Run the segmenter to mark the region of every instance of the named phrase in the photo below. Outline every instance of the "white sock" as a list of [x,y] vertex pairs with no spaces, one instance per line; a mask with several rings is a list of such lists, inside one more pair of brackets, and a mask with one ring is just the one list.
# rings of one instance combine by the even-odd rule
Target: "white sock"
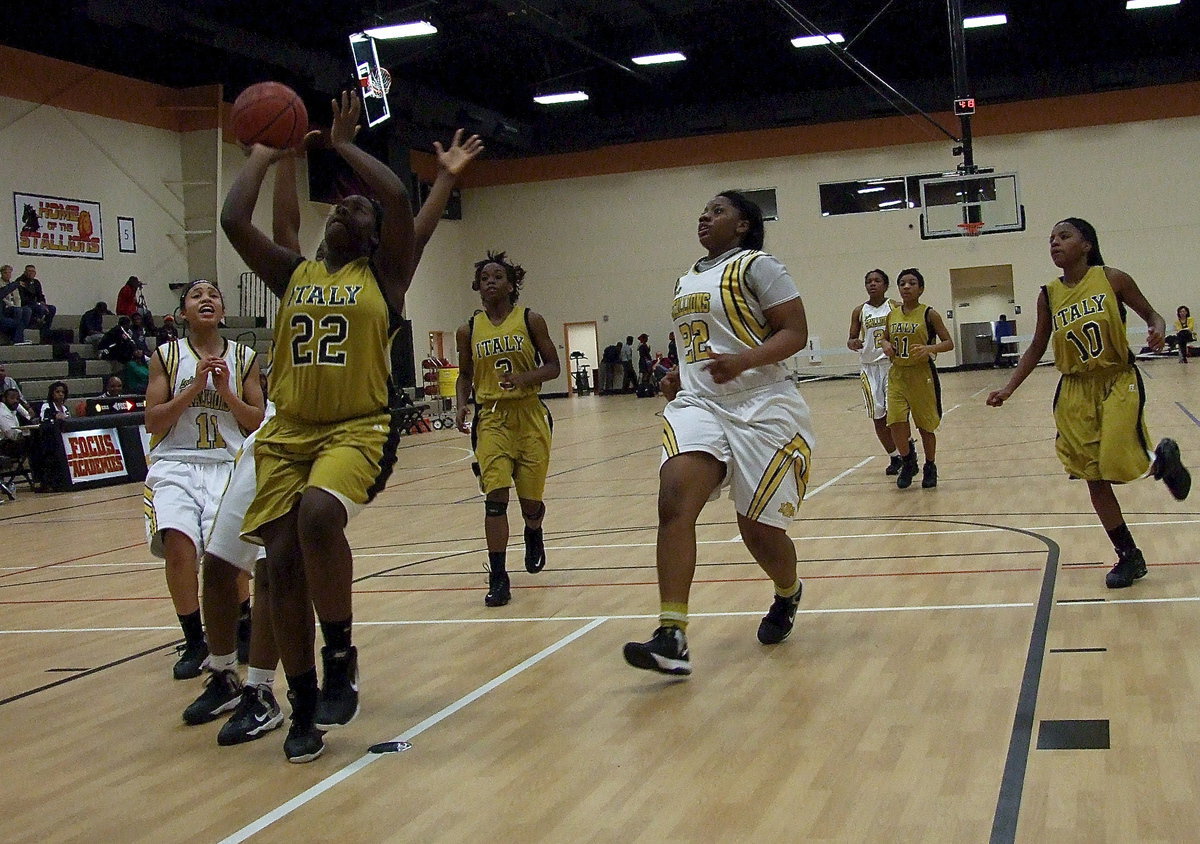
[[898,456],[898,451],[894,446],[887,452],[889,457]]
[[275,675],[275,670],[262,669],[251,666],[247,671],[246,685],[251,686],[261,686],[267,688],[268,690],[272,688]]
[[236,671],[237,661],[237,656],[236,651],[227,655],[210,654],[207,660],[207,667],[215,672],[226,671]]

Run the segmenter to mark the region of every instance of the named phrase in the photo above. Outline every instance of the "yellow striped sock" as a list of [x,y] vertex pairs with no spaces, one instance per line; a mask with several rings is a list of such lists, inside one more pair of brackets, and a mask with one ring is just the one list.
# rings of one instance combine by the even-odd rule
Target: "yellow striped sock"
[[686,632],[688,622],[687,618],[688,610],[688,605],[685,603],[663,602],[660,605],[660,626],[669,627],[676,627]]
[[787,598],[793,597],[796,593],[799,585],[798,577],[789,587],[782,588],[776,583],[774,587],[776,596]]

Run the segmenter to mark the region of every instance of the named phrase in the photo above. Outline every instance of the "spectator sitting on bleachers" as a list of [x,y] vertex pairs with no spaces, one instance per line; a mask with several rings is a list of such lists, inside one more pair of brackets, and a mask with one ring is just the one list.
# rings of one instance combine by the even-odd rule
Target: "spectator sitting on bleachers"
[[6,364],[0,362],[0,391],[16,390],[20,402],[25,409],[28,415],[33,416],[33,410],[26,400],[18,383],[12,378],[8,376]]
[[145,394],[148,385],[149,369],[149,363],[148,354],[145,348],[137,345],[134,350],[133,358],[125,364],[123,372],[124,386],[129,394]]
[[97,302],[95,307],[85,312],[81,317],[79,327],[79,342],[86,342],[95,346],[99,344],[105,333],[103,325],[103,316],[112,314],[105,301]]
[[157,345],[161,345],[178,339],[178,330],[173,316],[169,315],[163,317],[163,321],[156,334]]
[[37,277],[35,265],[30,264],[25,267],[23,274],[18,278],[21,306],[31,308],[32,318],[32,324],[36,324],[44,331],[49,331],[58,308],[48,303],[40,281]]
[[24,345],[30,343],[25,338],[25,329],[29,327],[32,320],[32,309],[22,306],[19,289],[19,282],[12,280],[13,267],[9,265],[0,266],[0,328],[9,333],[15,345]]
[[116,313],[121,316],[132,316],[140,313],[148,330],[152,330],[153,324],[152,315],[146,304],[142,290],[144,284],[135,276],[130,276],[126,283],[121,288],[118,294],[116,306]]
[[135,345],[131,331],[131,319],[127,316],[121,316],[118,320],[118,324],[104,334],[97,348],[99,355],[102,359],[113,360],[123,364],[127,363],[132,359]]
[[141,313],[135,313],[130,317],[131,323],[130,332],[135,348],[141,348],[149,355],[156,345],[154,336],[148,333],[144,323],[144,319]]
[[47,399],[41,408],[40,417],[43,422],[49,422],[69,418],[70,414],[67,403],[69,396],[69,389],[67,384],[60,380],[52,383],[48,389]]
[[114,397],[118,397],[125,394],[122,379],[116,375],[110,375],[105,382],[105,389],[101,396],[110,398]]

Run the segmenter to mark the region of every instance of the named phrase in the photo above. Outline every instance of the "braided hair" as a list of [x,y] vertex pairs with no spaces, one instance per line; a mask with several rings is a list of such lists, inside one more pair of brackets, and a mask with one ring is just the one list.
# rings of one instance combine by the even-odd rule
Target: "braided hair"
[[510,295],[510,304],[517,303],[525,274],[523,267],[508,260],[505,251],[493,252],[489,250],[485,259],[474,263],[474,277],[472,289],[476,291],[480,291],[482,270],[489,264],[496,264],[502,267],[512,288]]

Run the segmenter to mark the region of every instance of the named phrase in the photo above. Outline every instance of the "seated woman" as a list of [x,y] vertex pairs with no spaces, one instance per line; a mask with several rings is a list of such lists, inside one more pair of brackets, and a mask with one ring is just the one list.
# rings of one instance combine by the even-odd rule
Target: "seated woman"
[[1174,339],[1179,351],[1181,363],[1187,363],[1189,355],[1188,348],[1189,344],[1195,340],[1195,327],[1194,320],[1190,315],[1190,309],[1186,306],[1180,306],[1177,310],[1177,317],[1174,327],[1176,332]]
[[46,401],[40,409],[40,419],[44,422],[49,422],[69,418],[70,414],[67,403],[69,396],[69,387],[64,381],[55,381],[49,387]]

